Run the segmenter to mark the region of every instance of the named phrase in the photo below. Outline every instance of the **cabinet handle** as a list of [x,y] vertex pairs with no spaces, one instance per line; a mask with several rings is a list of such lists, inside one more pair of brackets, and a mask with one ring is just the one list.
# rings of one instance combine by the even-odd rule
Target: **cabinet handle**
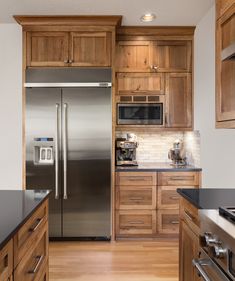
[[170,223],[174,225],[178,225],[179,223],[179,221],[171,221]]
[[36,221],[36,222],[35,226],[32,227],[28,230],[31,232],[35,232],[41,224],[43,222],[44,218],[38,218]]
[[64,60],[65,65],[66,64],[70,63],[69,62],[68,58],[67,60]]
[[72,59],[67,62],[70,64],[71,64],[75,61]]
[[145,181],[145,178],[129,178],[129,181]]
[[189,212],[185,210],[184,212],[187,218],[192,221],[194,220],[194,218]]
[[43,260],[44,256],[42,255],[40,256],[36,256],[37,262],[34,268],[34,269],[28,271],[28,274],[35,274],[38,270]]
[[180,198],[177,196],[171,196],[170,199],[174,200],[178,200]]
[[186,178],[180,177],[171,177],[168,179],[176,181],[181,181],[186,180]]
[[141,225],[145,223],[142,221],[130,221],[127,223],[132,224],[140,224],[138,225],[142,224]]
[[143,197],[132,197],[128,199],[131,201],[143,200],[145,198]]

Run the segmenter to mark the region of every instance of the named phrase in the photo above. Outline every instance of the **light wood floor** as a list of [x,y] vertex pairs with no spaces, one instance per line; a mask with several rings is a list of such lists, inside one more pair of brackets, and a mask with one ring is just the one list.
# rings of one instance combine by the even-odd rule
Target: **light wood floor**
[[114,242],[110,243],[106,242],[54,242],[50,243],[50,281],[64,281],[68,280],[91,281],[178,281],[178,243],[161,241],[157,242],[128,242]]

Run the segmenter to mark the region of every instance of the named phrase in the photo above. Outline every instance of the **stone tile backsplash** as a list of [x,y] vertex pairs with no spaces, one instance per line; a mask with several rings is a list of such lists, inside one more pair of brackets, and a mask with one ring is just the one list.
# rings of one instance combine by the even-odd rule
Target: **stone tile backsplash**
[[[148,133],[143,133],[135,132],[138,138],[139,146],[137,149],[137,162],[165,162],[169,163],[172,161],[168,159],[168,150],[172,147],[173,143],[177,138],[183,140],[186,152],[187,160],[188,164],[193,165],[199,167],[200,165],[200,135],[199,131],[195,131],[191,132],[170,132]],[[121,137],[124,133],[124,135],[129,132],[117,132],[115,137]]]

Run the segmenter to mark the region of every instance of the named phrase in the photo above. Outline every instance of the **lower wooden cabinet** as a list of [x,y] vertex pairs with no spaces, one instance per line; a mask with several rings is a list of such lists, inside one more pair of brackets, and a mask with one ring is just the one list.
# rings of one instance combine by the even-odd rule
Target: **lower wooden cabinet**
[[31,216],[6,245],[0,252],[0,281],[49,281],[48,262],[48,243],[49,239],[48,232],[48,200],[46,200]]
[[[116,238],[140,238],[173,237],[177,237],[179,233],[179,229],[180,219],[179,214],[180,196],[177,192],[177,188],[198,188],[200,183],[200,172],[189,171],[187,172],[136,172],[132,172],[116,172],[115,214],[115,230]],[[186,214],[190,212],[185,209]]]
[[119,236],[125,237],[136,236],[140,237],[143,236],[153,236],[156,232],[156,211],[146,210],[136,210],[128,211],[124,210],[120,210],[116,212],[116,234]]

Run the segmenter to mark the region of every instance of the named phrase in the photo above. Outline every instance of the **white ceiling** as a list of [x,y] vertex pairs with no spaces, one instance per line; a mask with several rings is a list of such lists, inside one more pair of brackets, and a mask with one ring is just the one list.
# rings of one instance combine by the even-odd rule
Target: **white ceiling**
[[214,0],[0,0],[0,22],[7,23],[13,22],[12,15],[20,14],[23,15],[68,15],[80,15],[84,14],[91,15],[113,15],[123,15],[123,25],[144,25],[139,19],[141,15],[147,12],[155,13],[157,16],[156,20],[149,25],[196,25],[214,3]]

